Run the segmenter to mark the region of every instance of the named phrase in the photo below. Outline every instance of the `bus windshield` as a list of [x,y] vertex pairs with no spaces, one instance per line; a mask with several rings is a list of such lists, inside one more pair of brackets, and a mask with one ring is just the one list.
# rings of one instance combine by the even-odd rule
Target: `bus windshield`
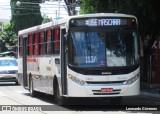
[[137,33],[136,31],[128,30],[107,31],[102,30],[94,31],[96,30],[90,31],[76,30],[72,30],[70,31],[69,50],[69,64],[76,67],[82,67],[80,68],[87,67],[122,67],[126,66],[137,65],[139,62],[139,57],[138,42]]

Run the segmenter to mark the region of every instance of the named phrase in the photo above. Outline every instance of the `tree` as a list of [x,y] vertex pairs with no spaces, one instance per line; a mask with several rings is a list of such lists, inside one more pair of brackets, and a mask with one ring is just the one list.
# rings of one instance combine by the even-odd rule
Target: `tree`
[[83,5],[81,12],[84,13],[113,13],[115,12],[129,14],[135,15],[138,19],[139,23],[139,27],[140,35],[144,37],[149,34],[156,35],[160,33],[159,27],[160,23],[159,21],[160,17],[160,9],[159,11],[160,1],[158,0],[138,0],[102,0],[81,0],[82,2],[82,7]]
[[3,24],[4,23],[0,21],[0,31],[2,31]]
[[17,33],[19,32],[17,31],[24,29],[34,26],[38,25],[42,23],[42,16],[41,16],[39,3],[43,2],[40,0],[23,0],[22,2],[20,1],[18,5],[16,4],[18,0],[12,0],[10,1],[11,9],[11,15],[12,13],[11,20],[11,26],[16,34]]
[[50,18],[46,15],[43,15],[43,19],[42,24],[49,22],[53,21],[52,20],[52,18]]
[[18,37],[12,30],[11,25],[10,23],[6,23],[4,26],[4,28],[2,32],[0,32],[0,52],[2,52],[8,50],[8,47],[11,46],[16,46],[17,45]]

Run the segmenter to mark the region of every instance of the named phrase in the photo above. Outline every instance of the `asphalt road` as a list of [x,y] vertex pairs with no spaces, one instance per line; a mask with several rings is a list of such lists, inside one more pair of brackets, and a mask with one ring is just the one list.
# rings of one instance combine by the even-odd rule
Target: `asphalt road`
[[[30,112],[30,111],[35,113],[32,114],[38,113],[39,114],[48,114],[52,113],[56,111],[56,114],[61,113],[66,113],[64,114],[73,113],[80,113],[87,114],[91,113],[93,114],[106,113],[111,113],[113,114],[118,112],[119,113],[125,114],[127,113],[131,114],[140,113],[159,114],[160,112],[156,111],[155,110],[160,108],[160,99],[152,98],[153,97],[140,96],[128,97],[124,97],[121,105],[111,105],[109,101],[108,100],[100,99],[92,100],[94,99],[70,99],[69,105],[67,106],[58,106],[53,100],[53,96],[51,95],[41,94],[37,97],[36,98],[30,97],[29,92],[19,85],[15,85],[14,83],[0,83],[0,114],[12,113],[16,111],[16,114],[19,113],[17,112],[22,113],[22,111],[25,111],[25,113]],[[12,110],[12,112],[10,111],[5,111],[8,110]],[[153,110],[149,111],[149,108]],[[133,110],[133,108],[135,109],[137,110]]]

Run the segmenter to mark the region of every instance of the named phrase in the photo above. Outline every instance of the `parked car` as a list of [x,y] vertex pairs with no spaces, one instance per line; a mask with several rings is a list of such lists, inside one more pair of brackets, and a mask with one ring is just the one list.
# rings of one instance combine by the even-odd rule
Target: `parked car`
[[17,75],[18,69],[18,64],[16,59],[12,57],[0,57],[0,82],[16,82],[14,83],[18,84],[18,79]]

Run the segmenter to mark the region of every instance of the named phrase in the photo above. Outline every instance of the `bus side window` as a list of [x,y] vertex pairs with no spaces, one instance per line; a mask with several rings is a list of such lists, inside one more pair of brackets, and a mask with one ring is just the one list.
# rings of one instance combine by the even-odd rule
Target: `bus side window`
[[32,55],[33,50],[32,47],[32,34],[30,34],[28,38],[28,55]]
[[33,55],[37,55],[38,53],[38,33],[34,33],[36,34],[33,34]]
[[58,28],[57,27],[54,31],[54,36],[55,34],[54,39],[53,44],[54,42],[53,46],[54,44],[54,47],[53,53],[55,54],[59,54],[60,52],[60,29]]
[[47,44],[47,54],[50,55],[51,53],[51,30],[48,30],[47,33],[47,39],[46,44],[47,42],[46,46]]
[[45,38],[44,40],[45,36],[44,38],[44,32],[40,32],[39,41],[39,55],[41,55],[45,54],[45,47],[44,42],[45,44]]

